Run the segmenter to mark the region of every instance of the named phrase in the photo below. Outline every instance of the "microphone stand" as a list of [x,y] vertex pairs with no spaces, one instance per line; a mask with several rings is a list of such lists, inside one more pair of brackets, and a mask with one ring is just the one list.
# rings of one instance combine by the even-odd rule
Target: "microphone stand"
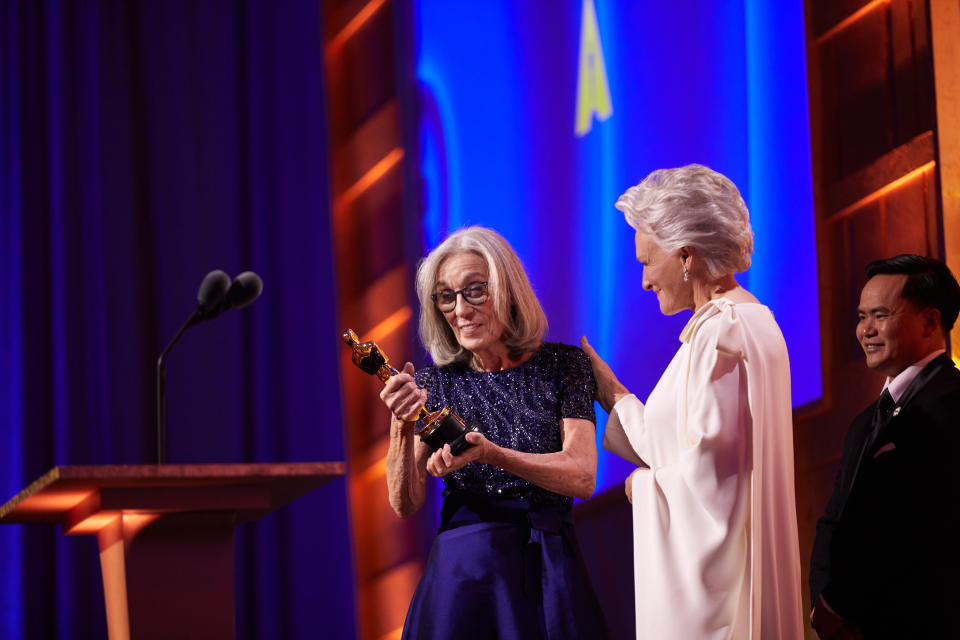
[[189,327],[196,323],[202,312],[201,308],[197,309],[187,320],[160,355],[157,364],[157,450],[158,464],[166,464],[166,410],[165,406],[166,392],[165,369],[165,357]]
[[166,442],[166,385],[165,358],[187,329],[195,324],[215,318],[231,308],[239,308],[250,304],[262,291],[262,280],[252,271],[242,272],[233,283],[222,270],[214,270],[207,274],[202,283],[197,296],[199,305],[179,330],[160,355],[157,362],[157,464],[166,464],[167,459]]

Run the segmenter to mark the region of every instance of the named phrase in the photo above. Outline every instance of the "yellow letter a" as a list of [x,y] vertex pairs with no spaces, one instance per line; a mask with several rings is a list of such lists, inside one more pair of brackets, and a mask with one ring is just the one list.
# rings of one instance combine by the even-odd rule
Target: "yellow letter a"
[[592,127],[593,114],[595,113],[598,121],[605,121],[613,112],[594,4],[593,0],[583,0],[582,10],[576,111],[575,134],[580,138],[590,131]]

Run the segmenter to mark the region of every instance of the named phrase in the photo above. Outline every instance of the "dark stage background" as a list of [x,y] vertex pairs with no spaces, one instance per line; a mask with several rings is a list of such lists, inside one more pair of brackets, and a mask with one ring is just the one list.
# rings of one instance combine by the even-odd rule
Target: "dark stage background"
[[[55,465],[155,462],[155,364],[158,354],[195,307],[196,288],[208,270],[257,271],[266,283],[262,297],[252,306],[190,330],[167,360],[169,461],[179,463],[344,460],[331,234],[320,7],[318,1],[51,1],[0,2],[0,492],[5,500]],[[238,637],[351,637],[355,634],[353,582],[345,482],[339,479],[257,523],[240,527],[236,540]],[[62,536],[54,526],[0,527],[0,638],[106,638],[103,598],[95,538]]]

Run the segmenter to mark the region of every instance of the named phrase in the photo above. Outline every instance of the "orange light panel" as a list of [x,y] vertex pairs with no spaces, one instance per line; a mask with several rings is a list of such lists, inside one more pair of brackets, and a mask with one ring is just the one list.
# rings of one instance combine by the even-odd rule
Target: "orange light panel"
[[399,640],[402,636],[402,632],[403,628],[402,626],[382,636],[377,640]]
[[339,218],[359,196],[379,180],[402,160],[405,152],[402,148],[396,147],[379,161],[356,182],[347,189],[343,193],[335,202],[335,216]]
[[838,33],[856,22],[879,6],[889,4],[890,0],[873,0],[868,3],[835,25],[816,39],[817,44],[821,44]]
[[328,59],[336,55],[344,44],[382,7],[386,0],[372,0],[359,11],[331,40],[326,47],[325,54]]
[[935,167],[935,161],[929,161],[923,165],[887,184],[834,214],[829,218],[833,220],[842,218],[870,203],[894,191],[908,182],[923,175],[927,171]]
[[361,487],[369,483],[371,484],[378,481],[381,478],[385,477],[386,467],[386,458],[384,457],[374,464],[360,472],[356,474],[351,478],[352,482],[355,486],[357,493],[362,491]]
[[404,306],[393,313],[375,326],[363,336],[362,341],[378,341],[382,340],[410,320],[412,314],[412,310],[410,306]]

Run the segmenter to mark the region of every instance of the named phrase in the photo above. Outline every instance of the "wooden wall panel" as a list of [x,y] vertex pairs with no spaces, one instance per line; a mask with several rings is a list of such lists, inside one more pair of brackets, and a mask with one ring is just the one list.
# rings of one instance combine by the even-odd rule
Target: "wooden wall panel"
[[869,0],[832,0],[834,1],[811,2],[807,4],[808,22],[808,32],[815,37],[819,37],[841,24],[866,6],[874,3]]
[[[867,369],[855,336],[856,312],[868,262],[906,252],[943,257],[938,175],[938,141],[929,6],[924,0],[806,0],[808,65],[822,343],[824,399],[795,412],[795,437],[798,513],[805,580],[817,521],[831,493],[844,438],[851,419],[878,396],[884,376]],[[807,637],[816,638],[808,626]]]
[[[414,297],[405,208],[403,171],[405,154],[397,76],[398,44],[395,40],[395,5],[391,0],[324,0],[325,69],[331,148],[334,246],[338,284],[338,314],[343,328],[351,327],[365,340],[376,340],[398,368],[414,358],[413,341]],[[399,519],[389,505],[385,480],[385,457],[389,440],[389,413],[379,400],[382,382],[363,373],[352,364],[349,350],[344,346],[340,364],[347,435],[349,491],[357,593],[358,635],[364,640],[399,638],[408,603],[422,571],[423,561],[435,525],[429,508],[406,520]]]
[[935,112],[932,98],[933,82],[927,15],[923,2],[903,0],[899,2],[870,3],[856,20],[815,39],[812,44],[818,49],[818,78],[822,95],[819,108],[824,130],[822,135],[823,153],[821,158],[824,180],[831,182],[845,178],[891,150],[932,129]]
[[[939,219],[944,245],[944,257],[955,274],[960,272],[960,125],[960,45],[960,0],[930,0],[930,16],[932,47],[934,57],[936,105],[938,120],[944,124],[938,131],[937,141],[938,151],[939,203],[942,211]],[[960,327],[955,326],[951,339],[953,359],[960,365]]]
[[[350,36],[342,40],[337,40],[339,33],[332,38],[337,42],[328,41],[326,73],[328,94],[332,99],[328,101],[328,116],[331,126],[331,147],[338,150],[348,138],[397,95],[395,69],[394,32],[392,2],[371,1],[360,5],[351,2],[341,9],[342,13],[330,17],[336,23],[341,23]],[[364,18],[364,11],[369,5],[374,9],[358,28],[352,20]]]
[[889,97],[886,85],[886,23],[882,11],[872,11],[843,31],[835,34],[823,41],[823,55],[820,66],[824,98],[824,146],[830,151],[823,156],[824,179],[831,182],[843,178],[883,154],[888,148]]

